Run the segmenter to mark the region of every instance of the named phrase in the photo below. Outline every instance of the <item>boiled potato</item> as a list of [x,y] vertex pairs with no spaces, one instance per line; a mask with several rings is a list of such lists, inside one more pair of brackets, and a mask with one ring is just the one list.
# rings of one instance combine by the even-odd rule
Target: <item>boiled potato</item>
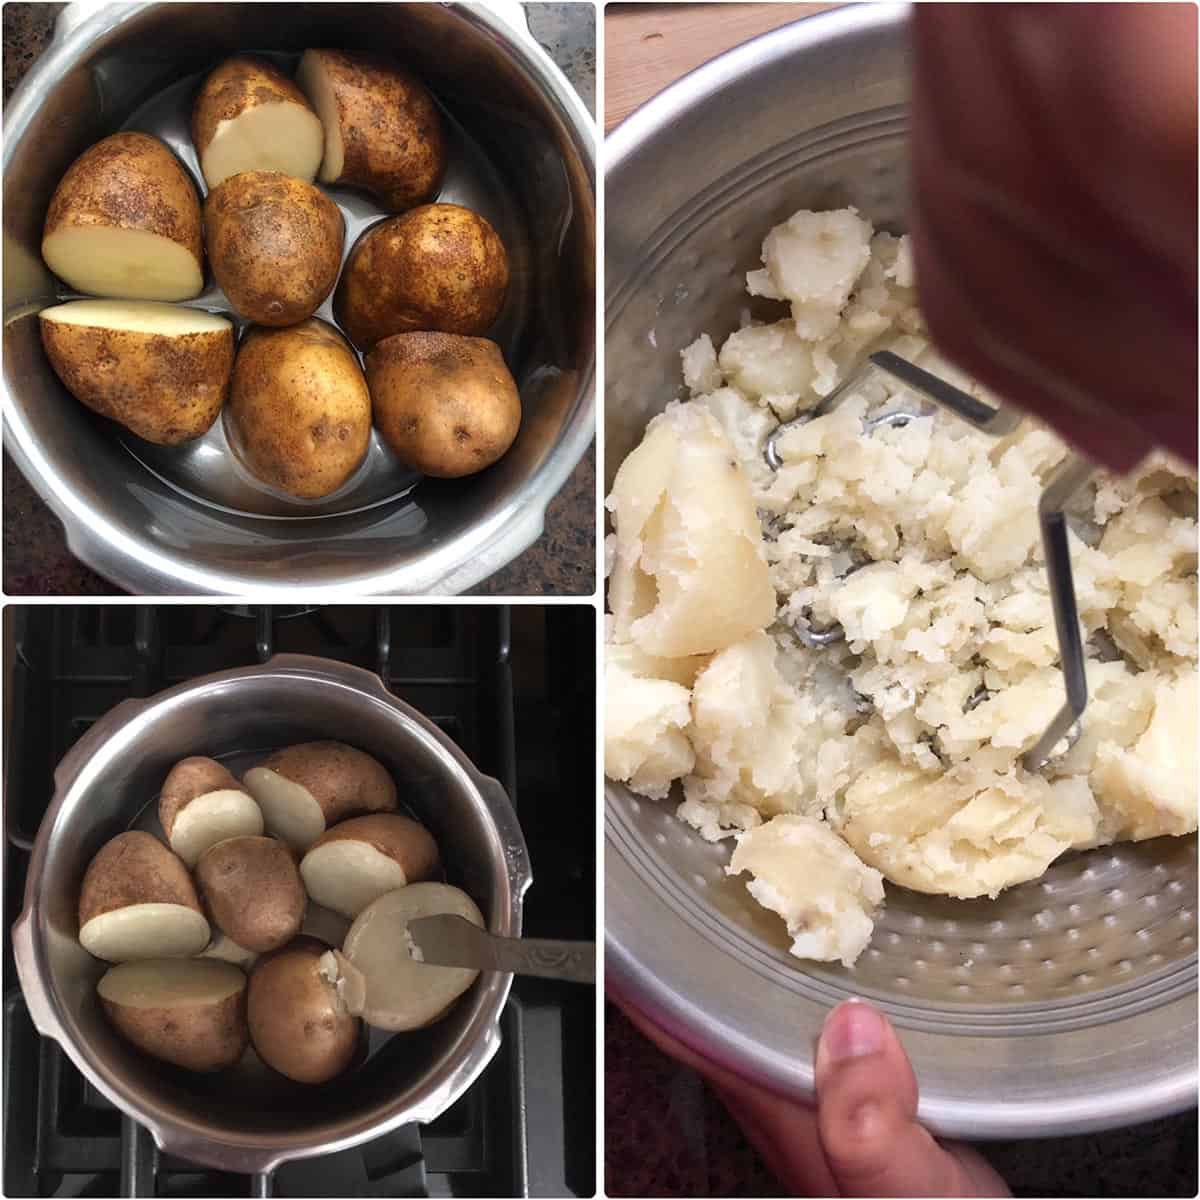
[[214,924],[239,947],[258,953],[271,951],[291,941],[299,931],[304,918],[306,897],[292,854],[284,844],[269,837],[240,836],[225,839],[209,847],[200,857],[195,870],[196,881]]
[[347,936],[341,952],[361,975],[366,988],[361,1011],[367,1023],[378,1028],[399,1031],[421,1028],[439,1020],[476,979],[479,972],[471,968],[435,966],[421,962],[408,933],[408,921],[422,917],[446,914],[461,916],[483,929],[485,922],[477,906],[463,890],[437,882],[415,883],[379,897],[358,915]]
[[39,314],[42,343],[52,367],[63,384],[86,407],[121,424],[141,439],[162,445],[176,445],[204,434],[216,420],[227,398],[234,356],[234,332],[230,321],[202,310],[146,301],[79,300],[43,309]]
[[300,865],[300,873],[309,896],[320,905],[352,919],[381,894],[430,877],[439,864],[438,849],[429,831],[410,818],[394,813],[377,813],[344,821],[327,831],[309,848]]
[[131,300],[181,301],[197,296],[204,287],[203,252],[199,201],[193,180],[163,142],[145,133],[128,132],[110,135],[81,154],[67,170],[50,200],[43,232],[42,255],[50,270],[75,290],[99,296]]
[[219,841],[236,836],[261,834],[263,827],[262,814],[254,800],[224,766],[209,757],[190,757],[173,766],[163,785],[158,804],[158,815],[169,845],[189,867],[194,867],[203,852]]
[[252,330],[242,343],[234,367],[227,421],[233,447],[249,470],[265,483],[299,498],[320,498],[337,490],[357,471],[368,451],[371,428],[371,401],[363,374],[352,349],[333,328],[313,318],[302,324],[281,330]]
[[318,308],[337,281],[344,240],[344,224],[339,208],[313,184],[274,171],[252,170],[230,177],[210,191],[203,206],[206,243],[214,277],[235,310],[246,319],[268,326],[288,326],[304,320]]
[[196,1072],[217,1071],[239,1062],[248,1044],[245,975],[235,965],[213,959],[159,959],[110,967],[96,988],[103,1008],[113,1025],[125,1038],[150,1055]]
[[207,76],[193,107],[191,125],[192,139],[207,186],[213,188],[234,175],[255,170],[277,171],[300,180],[313,181],[325,150],[323,125],[296,84],[274,66],[254,57],[238,56],[226,60]]
[[201,952],[209,942],[210,930],[184,862],[151,835],[137,830],[121,834],[108,841],[90,862],[83,879],[78,909],[80,943],[91,955],[113,962],[190,956]]
[[306,50],[297,73],[297,81],[308,97],[324,126],[324,154],[319,177],[322,182],[360,188],[375,196],[388,209],[399,212],[428,200],[436,194],[445,168],[446,148],[440,113],[431,95],[412,74],[378,58],[328,49]]
[[300,1083],[322,1083],[337,1076],[353,1062],[361,1030],[360,1020],[349,1012],[337,986],[322,968],[322,957],[329,949],[314,939],[300,938],[287,947],[259,961],[251,974],[248,992],[247,1014],[251,1041],[260,1058],[271,1068]]
[[262,809],[268,832],[297,850],[307,850],[325,831],[327,827],[347,817],[370,812],[394,811],[398,805],[395,783],[380,762],[356,748],[334,741],[319,741],[290,746],[271,755],[263,763],[247,771],[242,780]]
[[199,957],[218,959],[235,965],[248,971],[260,957],[259,953],[239,945],[219,930]]
[[427,330],[478,336],[488,330],[502,309],[510,277],[506,250],[498,234],[486,219],[469,209],[453,204],[430,204],[374,225],[358,240],[348,260],[335,299],[336,319],[354,343],[365,352],[379,340],[398,333]]
[[392,336],[379,343],[366,357],[366,369],[376,426],[396,455],[431,477],[454,478],[473,474],[496,462],[513,444],[521,422],[520,395],[497,344],[489,340],[448,334],[419,332]]

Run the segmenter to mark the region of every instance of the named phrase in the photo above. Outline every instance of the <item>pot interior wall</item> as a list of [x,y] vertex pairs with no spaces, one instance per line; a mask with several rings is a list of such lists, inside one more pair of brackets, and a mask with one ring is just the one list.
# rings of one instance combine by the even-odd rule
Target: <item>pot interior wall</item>
[[343,1134],[349,1124],[368,1123],[405,1104],[416,1090],[445,1085],[438,1071],[459,1046],[474,1041],[490,1022],[485,1010],[495,1003],[496,982],[481,977],[446,1019],[426,1030],[394,1036],[371,1030],[366,1062],[323,1087],[294,1084],[267,1070],[251,1055],[235,1070],[205,1078],[143,1056],[114,1033],[96,1002],[93,986],[106,967],[77,946],[79,883],[89,860],[107,839],[129,827],[155,796],[173,762],[193,753],[222,758],[239,768],[279,745],[324,738],[342,739],[378,757],[394,775],[403,805],[429,827],[440,847],[447,880],[472,894],[493,929],[511,930],[513,903],[503,849],[485,798],[427,730],[387,703],[344,688],[281,674],[198,686],[118,731],[93,755],[66,796],[49,835],[41,889],[41,913],[51,994],[57,997],[68,1035],[97,1069],[136,1094],[143,1105],[223,1138],[248,1139]]

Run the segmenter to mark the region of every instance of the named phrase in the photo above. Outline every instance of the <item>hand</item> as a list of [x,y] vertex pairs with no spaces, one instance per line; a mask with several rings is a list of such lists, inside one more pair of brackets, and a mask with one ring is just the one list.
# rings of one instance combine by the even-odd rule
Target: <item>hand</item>
[[636,1027],[665,1053],[701,1073],[782,1184],[795,1195],[831,1197],[1009,1197],[1007,1186],[983,1158],[967,1146],[937,1141],[917,1123],[917,1084],[902,1045],[885,1017],[858,1000],[841,1004],[829,1014],[819,1040],[816,1058],[816,1110],[748,1082],[666,1034],[636,1010],[612,996]]
[[1197,9],[1191,4],[914,4],[913,9],[913,239],[919,298],[935,342],[951,358],[1011,403],[1036,413],[1096,460],[1126,470],[1155,445],[1197,462]]

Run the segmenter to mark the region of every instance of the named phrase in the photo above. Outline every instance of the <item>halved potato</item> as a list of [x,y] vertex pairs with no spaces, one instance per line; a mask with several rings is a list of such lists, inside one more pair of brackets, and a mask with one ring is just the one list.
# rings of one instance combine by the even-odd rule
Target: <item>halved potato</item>
[[112,962],[192,956],[201,952],[209,942],[210,930],[184,862],[151,835],[135,829],[112,838],[93,858],[84,875],[78,909],[81,944],[89,953]]
[[485,924],[482,914],[469,895],[457,888],[437,882],[421,882],[387,893],[366,907],[353,922],[341,952],[362,975],[365,987],[361,1013],[369,1025],[399,1032],[423,1027],[440,1019],[477,978],[478,970],[428,965],[413,956],[413,945],[407,930],[408,922],[416,918],[446,914],[461,916],[482,928]]
[[357,1049],[361,1027],[359,1019],[348,1010],[336,986],[321,969],[321,958],[329,949],[315,940],[303,938],[259,961],[250,977],[247,1011],[251,1041],[263,1062],[287,1077],[301,1083],[322,1083],[341,1073],[350,1065]]
[[263,817],[255,801],[225,767],[211,758],[197,756],[183,760],[173,767],[163,785],[158,804],[159,819],[170,846],[189,867],[193,867],[206,849],[227,838],[262,834]]
[[110,135],[82,153],[70,166],[51,197],[43,230],[42,255],[49,269],[73,289],[98,296],[135,300],[179,301],[196,297],[204,287],[203,254],[199,200],[193,180],[163,141],[144,133],[128,132]]
[[296,77],[324,126],[324,154],[319,176],[322,182],[361,188],[375,196],[389,209],[399,212],[433,198],[439,188],[445,167],[446,149],[441,117],[432,96],[412,74],[384,60],[363,54],[353,55],[332,49],[310,49],[304,53]]
[[319,741],[290,746],[269,756],[262,764],[247,771],[242,780],[261,807],[268,832],[298,850],[305,850],[324,833],[327,827],[347,817],[368,812],[394,811],[398,805],[395,783],[380,762],[356,748],[334,741]]
[[319,904],[352,919],[374,900],[385,893],[427,878],[436,870],[439,861],[437,845],[428,830],[410,818],[394,813],[378,813],[341,822],[325,833],[310,847],[300,865],[300,873],[309,896]]
[[209,847],[196,864],[196,881],[215,925],[241,948],[261,953],[273,950],[291,941],[299,931],[304,917],[306,897],[292,854],[283,843],[271,838],[256,836],[240,836],[226,839]]
[[247,319],[268,326],[290,326],[311,316],[335,285],[340,267],[345,225],[337,205],[312,184],[274,171],[254,170],[230,177],[210,191],[204,203],[204,223],[207,249],[213,274],[235,311]]
[[247,56],[235,56],[222,63],[207,76],[193,106],[191,126],[192,138],[208,188],[213,188],[234,175],[251,170],[277,171],[304,181],[313,181],[325,150],[322,124],[298,86],[269,62]]
[[103,1009],[119,1032],[147,1054],[193,1071],[208,1072],[230,1067],[241,1059],[249,1040],[246,1016],[246,976],[234,965],[214,959],[164,959],[122,964],[109,969],[96,986]]
[[42,341],[51,366],[68,390],[88,408],[125,426],[141,439],[172,446],[204,434],[214,422],[228,395],[234,358],[234,330],[229,320],[198,309],[145,301],[81,300],[45,308],[38,314]]

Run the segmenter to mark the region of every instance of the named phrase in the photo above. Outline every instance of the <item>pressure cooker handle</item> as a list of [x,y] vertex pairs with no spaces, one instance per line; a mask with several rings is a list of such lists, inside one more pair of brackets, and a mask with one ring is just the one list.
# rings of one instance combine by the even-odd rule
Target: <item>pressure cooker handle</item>
[[42,973],[36,964],[32,930],[34,910],[27,906],[12,927],[11,941],[17,973],[24,999],[33,1024],[41,1035],[61,1041],[61,1027],[42,981]]

